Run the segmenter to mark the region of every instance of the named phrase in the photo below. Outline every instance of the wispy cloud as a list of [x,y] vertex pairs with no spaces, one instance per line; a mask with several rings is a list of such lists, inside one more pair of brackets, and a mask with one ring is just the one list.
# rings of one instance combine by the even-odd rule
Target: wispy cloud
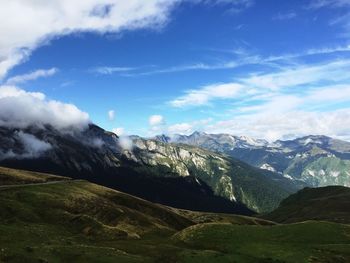
[[34,1],[20,0],[12,0],[2,5],[0,11],[0,17],[7,23],[2,23],[0,33],[3,37],[0,43],[0,78],[3,78],[11,68],[28,58],[33,50],[53,39],[61,36],[77,32],[118,33],[125,30],[133,30],[143,28],[161,28],[167,23],[170,11],[179,0],[171,0],[167,1],[161,0],[148,1],[140,0],[126,1],[114,0],[98,1],[100,0],[80,1],[66,1],[54,0],[45,2],[45,4],[38,4]]
[[316,10],[314,9],[328,8],[332,8],[333,10],[337,10],[341,11],[341,13],[337,12],[337,14],[335,11],[335,16],[334,18],[330,20],[329,24],[332,26],[336,26],[337,25],[341,27],[343,31],[343,32],[338,35],[341,37],[349,38],[350,36],[350,1],[346,0],[314,0],[310,2],[310,3],[307,7],[307,9],[311,9]]
[[[344,139],[350,140],[349,120],[350,114],[350,77],[347,73],[350,69],[350,59],[339,59],[310,65],[289,65],[274,72],[269,73],[249,74],[242,78],[238,78],[234,82],[215,84],[187,91],[184,95],[170,101],[170,105],[179,108],[201,106],[211,104],[216,108],[220,107],[220,101],[225,100],[233,105],[228,111],[230,118],[208,124],[203,127],[205,131],[215,133],[225,132],[240,135],[248,135],[258,138],[264,138],[272,141],[277,139],[312,134],[323,134]],[[184,124],[173,127],[179,129],[190,129],[190,126]],[[313,51],[309,53],[317,53],[322,51]],[[230,87],[237,87],[236,91]],[[321,52],[330,52],[326,49]]]
[[227,13],[236,14],[240,13],[245,10],[253,6],[255,2],[254,0],[192,0],[192,2],[199,3],[203,3],[209,5],[225,5],[229,8],[227,8]]
[[115,120],[115,116],[116,114],[114,110],[109,110],[107,114],[108,116],[108,118],[110,121],[114,121]]
[[28,59],[33,50],[55,38],[77,32],[115,33],[119,33],[126,30],[134,30],[144,28],[161,28],[165,26],[173,8],[177,4],[184,1],[190,2],[195,4],[226,5],[228,12],[234,13],[238,13],[250,7],[254,4],[253,0],[155,0],[149,1],[139,0],[127,1],[113,0],[67,1],[54,0],[41,4],[37,4],[33,1],[21,0],[12,0],[1,6],[0,13],[0,17],[7,23],[2,23],[0,30],[0,34],[4,36],[0,44],[0,79],[6,76],[9,70],[18,64]]
[[198,63],[197,63],[185,65],[181,65],[164,68],[155,69],[150,71],[132,72],[126,73],[122,75],[128,77],[147,76],[160,74],[173,73],[190,71],[203,70],[215,70],[226,69],[235,68],[239,66],[239,62],[233,61],[229,61],[227,62],[220,63],[216,64]]
[[327,7],[339,8],[340,7],[350,6],[350,2],[347,0],[311,0],[311,1],[308,6],[308,8],[313,9],[317,9]]
[[42,77],[48,77],[53,75],[57,73],[59,69],[55,68],[50,68],[52,69],[40,69],[26,74],[20,75],[15,76],[10,78],[6,80],[6,84],[7,84],[11,85],[24,83],[30,81],[35,80]]
[[187,91],[185,95],[169,102],[171,106],[180,108],[190,106],[198,106],[206,104],[212,100],[217,99],[221,99],[234,98],[239,92],[243,87],[241,84],[235,83],[229,83],[225,84],[214,84],[200,88],[201,89]]
[[104,66],[102,67],[98,67],[91,69],[91,72],[94,72],[99,74],[108,75],[115,73],[123,73],[135,70],[137,69],[133,67],[116,67]]
[[222,70],[233,69],[248,65],[261,65],[279,68],[278,62],[289,63],[294,59],[316,55],[321,55],[342,52],[350,52],[350,45],[340,46],[309,49],[298,53],[290,53],[273,56],[264,57],[259,55],[249,53],[246,49],[235,49],[229,50],[225,49],[207,49],[216,52],[222,52],[234,54],[237,58],[233,60],[224,61],[217,63],[202,63],[204,62],[187,64],[161,68],[154,66],[155,69],[143,71],[143,67],[134,68],[124,67],[117,67],[115,71],[109,70],[109,67],[103,68],[102,67],[99,73],[104,74],[108,74],[119,73],[120,76],[129,77],[149,76],[161,74],[175,73],[191,71],[199,71]]
[[289,20],[297,17],[297,14],[295,12],[291,11],[292,12],[283,13],[279,13],[272,18],[274,20]]
[[347,73],[350,69],[350,60],[340,60],[336,61],[313,65],[306,65],[288,66],[274,73],[255,74],[242,78],[238,79],[234,82],[214,84],[199,88],[186,91],[184,95],[177,98],[169,102],[170,105],[177,108],[202,106],[207,104],[211,101],[217,100],[240,99],[247,96],[251,99],[255,98],[259,99],[268,97],[269,94],[283,92],[283,89],[289,89],[289,92],[299,92],[298,87],[305,89],[317,86],[322,82],[338,83],[339,82],[348,82],[350,78]]

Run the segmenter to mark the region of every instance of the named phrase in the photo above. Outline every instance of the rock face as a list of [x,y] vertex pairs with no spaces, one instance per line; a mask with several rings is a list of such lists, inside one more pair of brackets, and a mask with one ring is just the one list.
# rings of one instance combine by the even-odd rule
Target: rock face
[[133,141],[135,146],[132,152],[129,152],[131,158],[142,165],[138,168],[144,173],[152,173],[153,176],[162,177],[185,177],[192,176],[208,185],[214,192],[215,195],[220,196],[231,201],[237,201],[242,203],[257,212],[268,211],[274,208],[284,196],[294,192],[304,185],[301,183],[292,181],[278,174],[268,171],[254,168],[244,163],[226,156],[200,148],[187,145],[183,145],[165,143],[154,140],[147,140],[135,137]]
[[350,186],[350,143],[325,136],[307,136],[293,140],[285,141],[280,140],[273,143],[269,143],[263,140],[257,140],[242,136],[240,137],[227,134],[209,134],[196,132],[189,136],[173,136],[169,141],[173,143],[187,144],[226,154],[256,167],[278,173],[291,180],[298,180],[315,187],[320,186],[335,185]]
[[41,128],[33,127],[21,130],[17,129],[0,128],[0,165],[37,171],[66,175],[75,178],[82,178],[139,196],[152,201],[187,209],[221,212],[230,212],[248,214],[253,210],[257,212],[269,211],[276,207],[280,201],[288,195],[298,190],[302,185],[273,172],[254,168],[246,164],[223,155],[188,145],[176,145],[155,140],[148,140],[135,136],[129,138],[128,147],[114,134],[106,131],[94,125],[90,125],[88,129],[82,132],[63,133],[50,127]]

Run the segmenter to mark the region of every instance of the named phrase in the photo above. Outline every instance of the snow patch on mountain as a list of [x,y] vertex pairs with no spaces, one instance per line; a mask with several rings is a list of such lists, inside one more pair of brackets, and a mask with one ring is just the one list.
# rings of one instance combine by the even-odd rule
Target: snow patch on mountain
[[269,164],[268,163],[264,163],[264,164],[260,166],[260,169],[268,170],[274,172],[276,172],[276,169]]
[[330,171],[330,175],[333,177],[338,177],[340,174],[340,172],[338,171]]

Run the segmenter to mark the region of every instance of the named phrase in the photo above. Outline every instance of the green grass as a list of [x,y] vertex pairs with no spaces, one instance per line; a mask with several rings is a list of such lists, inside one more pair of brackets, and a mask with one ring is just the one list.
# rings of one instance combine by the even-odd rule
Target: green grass
[[34,183],[42,183],[56,181],[61,181],[70,180],[70,178],[48,174],[21,170],[13,169],[2,167],[0,167],[0,186],[7,185],[27,184]]
[[350,224],[350,188],[339,186],[327,186],[329,187],[313,188],[306,188],[290,196],[286,199],[282,201],[278,209],[275,210],[269,214],[263,216],[264,218],[278,222],[285,223],[301,222],[307,220],[319,220]]
[[[207,224],[197,225],[184,230],[176,234],[173,238],[178,241],[181,245],[201,251],[198,255],[183,254],[183,262],[221,262],[318,262],[343,262],[348,262],[350,259],[350,226],[332,223],[320,222],[306,222],[297,224],[269,226],[248,226],[225,224]],[[192,261],[192,258],[197,260]]]
[[[209,262],[350,262],[350,225],[311,221],[297,224],[281,225],[266,220],[249,217],[224,214],[203,213],[176,209],[156,204],[116,191],[87,182],[70,180],[51,184],[10,186],[0,188],[0,262],[198,262],[202,263]],[[16,174],[11,180],[24,182],[25,172],[11,170],[8,174]],[[40,181],[48,175],[36,174],[35,176]]]

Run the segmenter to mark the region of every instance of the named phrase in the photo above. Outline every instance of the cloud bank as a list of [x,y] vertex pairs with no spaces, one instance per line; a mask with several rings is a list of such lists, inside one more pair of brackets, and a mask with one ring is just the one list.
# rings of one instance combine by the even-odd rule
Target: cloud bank
[[[320,134],[347,140],[350,140],[349,118],[350,110],[350,78],[347,73],[350,69],[350,59],[338,59],[310,65],[300,64],[290,66],[280,67],[277,71],[265,73],[250,74],[225,84],[215,84],[190,90],[183,95],[170,101],[170,105],[176,108],[201,107],[202,109],[210,104],[211,108],[221,106],[220,101],[226,101],[222,111],[224,116],[220,121],[207,125],[203,125],[198,129],[212,133],[228,133],[238,135],[247,135],[258,138],[263,138],[271,141],[282,138],[316,134]],[[172,126],[173,131],[182,131],[186,133],[194,131],[187,122]]]
[[16,128],[25,128],[34,125],[41,127],[46,125],[50,125],[59,130],[72,129],[82,130],[86,128],[90,122],[88,114],[78,109],[75,105],[47,99],[43,93],[35,92],[29,92],[14,86],[0,86],[0,126]]

